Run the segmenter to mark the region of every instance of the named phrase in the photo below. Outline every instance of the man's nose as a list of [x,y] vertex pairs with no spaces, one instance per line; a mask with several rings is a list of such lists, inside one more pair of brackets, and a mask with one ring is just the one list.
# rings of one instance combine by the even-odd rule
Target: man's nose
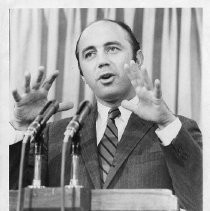
[[98,66],[97,64],[98,68],[102,68],[110,65],[109,61],[108,56],[105,52],[100,52],[102,53],[98,54]]
[[99,67],[100,69],[104,67],[109,66],[109,63],[101,63],[98,65],[98,69]]

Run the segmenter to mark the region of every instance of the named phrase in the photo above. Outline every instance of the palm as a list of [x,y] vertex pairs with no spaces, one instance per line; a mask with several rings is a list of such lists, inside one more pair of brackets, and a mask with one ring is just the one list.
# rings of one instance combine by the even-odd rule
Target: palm
[[12,121],[15,126],[19,129],[23,128],[25,129],[35,118],[46,103],[47,101],[48,92],[52,85],[52,84],[58,75],[57,71],[51,75],[48,79],[46,79],[44,83],[42,83],[44,74],[44,70],[42,66],[41,68],[40,66],[37,79],[33,86],[30,85],[31,77],[29,73],[25,75],[25,81],[24,92],[21,96],[17,90],[14,90],[12,93],[15,101],[14,116]]
[[14,111],[14,117],[20,122],[25,122],[29,123],[34,120],[37,115],[41,109],[46,103],[47,101],[47,95],[39,91],[33,91],[23,97],[20,102],[17,102]]
[[172,114],[169,110],[166,104],[162,98],[162,94],[160,85],[160,81],[156,79],[154,83],[154,87],[151,81],[145,68],[141,67],[140,67],[133,61],[131,61],[129,66],[127,63],[125,66],[125,70],[135,90],[137,96],[139,100],[138,104],[134,104],[126,100],[122,101],[122,106],[128,109],[137,114],[141,118],[146,120],[155,122],[159,124],[160,123],[164,123],[165,121],[168,117],[172,118]]
[[161,108],[162,100],[163,99],[157,99],[155,96],[154,92],[151,90],[147,90],[143,88],[138,92],[139,101],[136,108],[135,113],[143,119],[145,119],[151,121],[157,121],[155,120],[159,118]]

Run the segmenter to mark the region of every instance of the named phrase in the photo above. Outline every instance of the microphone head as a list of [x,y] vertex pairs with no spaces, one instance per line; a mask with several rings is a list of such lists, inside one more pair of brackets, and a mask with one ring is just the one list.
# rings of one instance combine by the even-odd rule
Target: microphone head
[[75,105],[71,102],[61,102],[63,103],[59,103],[59,105],[58,112],[65,111],[66,111],[73,108],[74,106]]
[[[73,138],[74,136],[77,132],[81,126],[82,126],[85,119],[87,117],[91,110],[91,103],[88,101],[82,101],[80,104],[78,109],[76,113],[72,119],[70,121],[66,128],[65,135],[66,137],[67,135]],[[66,142],[69,139],[65,139]]]
[[79,106],[78,111],[77,109],[76,115],[78,118],[78,122],[81,124],[89,113],[90,113],[92,106],[90,102],[88,101],[82,101]]
[[79,107],[76,113],[76,115],[80,115],[83,110],[85,109],[86,110],[87,108],[88,115],[92,107],[91,103],[88,101],[82,101],[79,105]]

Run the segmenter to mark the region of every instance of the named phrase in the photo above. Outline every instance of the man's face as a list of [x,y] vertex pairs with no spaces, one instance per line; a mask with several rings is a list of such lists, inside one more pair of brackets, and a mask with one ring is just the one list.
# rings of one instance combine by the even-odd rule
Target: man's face
[[93,24],[86,29],[83,33],[80,39],[78,48],[80,65],[86,82],[94,92],[97,98],[100,102],[111,103],[120,103],[124,99],[129,99],[134,97],[135,93],[130,81],[127,76],[124,70],[124,64],[129,62],[133,57],[131,44],[129,43],[128,36],[127,32],[115,23],[105,21],[101,21]]

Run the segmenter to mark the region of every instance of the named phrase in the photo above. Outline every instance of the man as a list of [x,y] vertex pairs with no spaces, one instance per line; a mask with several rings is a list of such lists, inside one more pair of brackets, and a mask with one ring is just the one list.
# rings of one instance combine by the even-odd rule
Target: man
[[[79,134],[81,140],[80,179],[81,184],[88,188],[165,188],[170,189],[177,195],[181,207],[190,210],[201,210],[202,198],[202,169],[201,134],[195,122],[181,116],[177,117],[170,111],[162,97],[160,82],[157,78],[153,85],[144,66],[142,53],[136,40],[129,27],[122,23],[109,20],[100,20],[89,25],[82,33],[77,43],[76,54],[82,77],[94,92],[97,102]],[[40,68],[38,78],[31,90],[30,85],[30,75],[26,73],[25,82],[25,92],[22,96],[14,89],[13,94],[16,104],[15,114],[12,124],[18,130],[25,130],[29,124],[35,117],[40,109],[47,102],[47,93],[58,74],[56,71],[42,86],[43,69]],[[45,185],[52,186],[60,186],[60,177],[61,147],[65,129],[70,119],[66,119],[49,124],[44,133],[44,155],[43,180]],[[17,188],[18,167],[20,152],[20,141],[10,147],[10,188]],[[26,185],[31,183],[33,164],[30,160],[30,150],[28,150],[28,163],[25,173],[27,179],[24,184]],[[69,184],[70,166],[70,157],[67,157],[66,184]],[[117,111],[119,113],[114,117],[110,117],[110,108],[112,113]]]

